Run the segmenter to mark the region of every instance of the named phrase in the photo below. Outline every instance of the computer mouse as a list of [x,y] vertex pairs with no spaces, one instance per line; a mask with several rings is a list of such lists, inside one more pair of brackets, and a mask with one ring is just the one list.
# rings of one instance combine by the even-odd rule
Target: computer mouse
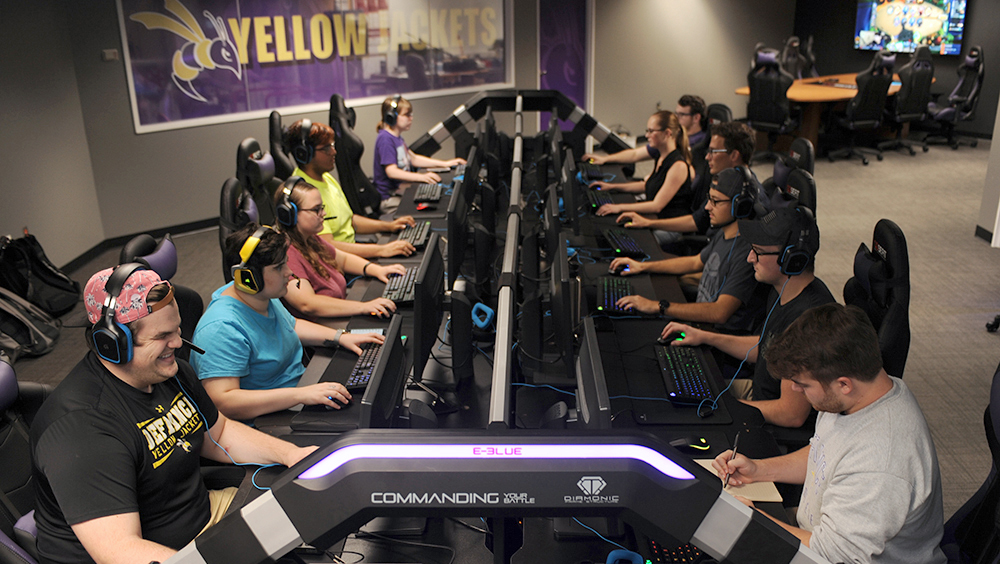
[[380,319],[389,319],[391,315],[388,313],[371,312],[371,316],[376,316]]
[[421,203],[417,204],[415,209],[418,211],[431,211],[436,209],[436,207],[426,203]]
[[657,339],[657,342],[662,345],[666,345],[673,341],[680,341],[684,339],[686,335],[682,332],[673,332],[665,338],[661,337]]
[[[344,401],[339,398],[328,396],[328,398],[338,405],[339,405],[341,409],[350,406],[353,402],[349,400]],[[334,410],[338,408],[324,404],[324,407],[328,410]]]
[[627,264],[621,264],[611,272],[616,275],[620,275],[624,272],[628,272],[630,270]]
[[689,454],[704,454],[708,452],[710,448],[708,441],[703,437],[689,436],[685,436],[670,441],[669,444],[680,451]]

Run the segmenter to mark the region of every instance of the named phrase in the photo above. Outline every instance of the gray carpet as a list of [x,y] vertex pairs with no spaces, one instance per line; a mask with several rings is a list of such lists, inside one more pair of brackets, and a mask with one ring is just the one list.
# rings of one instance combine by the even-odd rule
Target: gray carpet
[[[974,236],[989,154],[989,142],[981,142],[978,149],[937,147],[913,157],[903,153],[886,154],[885,160],[864,167],[859,161],[817,162],[818,205],[817,215],[822,237],[816,271],[839,299],[852,269],[854,253],[861,242],[870,243],[875,222],[886,217],[898,223],[908,239],[912,289],[911,317],[912,341],[904,378],[919,400],[931,427],[939,457],[944,487],[945,515],[950,515],[979,487],[990,469],[990,454],[985,441],[981,415],[988,401],[991,377],[1000,359],[1000,334],[988,334],[983,326],[1000,311],[996,280],[1000,279],[1000,252]],[[181,264],[173,282],[195,288],[207,303],[211,292],[223,282],[217,232],[212,230],[175,237]],[[41,358],[19,360],[16,366],[19,378],[56,384],[85,352],[81,328],[66,328],[56,350]],[[105,253],[74,274],[83,283],[93,272],[116,263],[118,250]],[[63,318],[68,325],[82,326],[85,321],[81,306]],[[755,167],[760,178],[769,177],[769,165]]]

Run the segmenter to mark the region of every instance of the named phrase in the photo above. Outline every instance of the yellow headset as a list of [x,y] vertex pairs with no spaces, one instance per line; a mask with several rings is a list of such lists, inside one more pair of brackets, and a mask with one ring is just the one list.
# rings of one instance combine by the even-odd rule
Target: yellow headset
[[241,291],[252,295],[261,291],[264,287],[263,270],[257,267],[251,267],[248,263],[264,234],[269,230],[273,231],[273,227],[262,225],[245,241],[240,251],[240,263],[232,266],[231,272],[235,287]]

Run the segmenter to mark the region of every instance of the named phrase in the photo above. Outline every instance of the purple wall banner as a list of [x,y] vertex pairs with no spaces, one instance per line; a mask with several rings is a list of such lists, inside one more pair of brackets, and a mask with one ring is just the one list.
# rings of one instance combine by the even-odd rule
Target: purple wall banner
[[328,107],[330,96],[337,92],[350,102],[377,102],[389,94],[403,93],[415,98],[508,86],[513,75],[509,44],[510,0],[227,0],[117,0],[122,39],[136,133],[143,133],[264,117],[273,110],[313,111]]
[[[560,91],[582,108],[587,108],[586,100],[587,90],[586,74],[587,70],[587,3],[583,0],[547,0],[539,2],[538,15],[539,43],[538,47],[540,76],[539,89]],[[550,118],[548,111],[540,114],[540,128],[545,129]]]

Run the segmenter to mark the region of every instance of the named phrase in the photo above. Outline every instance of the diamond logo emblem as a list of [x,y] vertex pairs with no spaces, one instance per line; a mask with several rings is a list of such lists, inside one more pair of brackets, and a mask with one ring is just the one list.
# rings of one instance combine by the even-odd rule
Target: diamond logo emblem
[[577,485],[584,494],[594,496],[592,495],[597,495],[604,489],[607,484],[601,476],[583,476],[577,483]]

